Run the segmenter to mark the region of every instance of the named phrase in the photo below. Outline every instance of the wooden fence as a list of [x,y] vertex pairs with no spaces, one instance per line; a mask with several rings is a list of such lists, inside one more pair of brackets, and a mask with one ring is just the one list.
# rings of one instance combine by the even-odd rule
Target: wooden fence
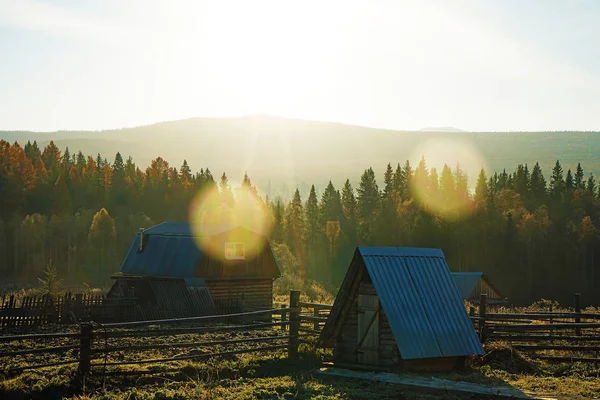
[[518,313],[492,313],[487,311],[487,295],[481,295],[478,312],[471,308],[470,315],[482,343],[488,341],[504,341],[510,343],[513,348],[528,353],[531,358],[543,359],[555,361],[579,361],[600,362],[600,314],[588,313],[582,313],[580,306],[580,294],[575,294],[573,312],[543,312],[537,311]]
[[[168,363],[186,360],[198,360],[247,353],[267,352],[286,349],[289,359],[297,358],[300,343],[314,344],[315,338],[322,330],[333,305],[301,302],[299,291],[290,291],[289,305],[283,304],[274,309],[209,316],[114,323],[82,322],[77,332],[0,336],[0,363],[10,357],[22,357],[34,355],[43,355],[46,362],[35,361],[15,367],[13,372],[69,364],[77,364],[79,376],[84,377],[94,371],[104,376],[121,374],[152,373],[156,370],[123,370],[116,368],[124,365]],[[470,310],[471,318],[482,340],[501,340],[510,342],[514,348],[532,353],[532,357],[552,360],[591,361],[598,362],[600,350],[600,322],[588,322],[600,319],[600,314],[581,313],[576,299],[575,312],[487,313],[487,298],[482,295],[478,314],[474,308]],[[177,349],[188,349],[187,353],[142,358],[146,351],[163,350],[167,353]],[[197,334],[224,333],[243,333],[234,338],[228,337],[202,337]],[[259,336],[248,335],[249,331],[261,331]],[[54,362],[48,362],[50,354],[56,355]],[[595,357],[584,355],[588,353],[596,353]],[[567,351],[567,355],[554,354]]]
[[[48,361],[47,355],[55,355],[53,362],[32,362],[13,368],[13,373],[34,369],[77,363],[79,377],[85,377],[91,372],[100,370],[103,376],[122,374],[152,373],[144,370],[124,371],[112,368],[125,365],[167,363],[188,360],[198,360],[239,354],[271,351],[286,349],[289,358],[297,358],[300,343],[312,343],[324,324],[332,305],[300,302],[300,291],[290,291],[289,308],[285,304],[273,309],[211,316],[101,324],[93,322],[80,323],[79,332],[0,336],[0,352],[0,363],[9,357],[41,355]],[[168,352],[177,349],[192,349],[191,353],[163,357],[139,358],[142,352],[162,349]],[[196,333],[244,332],[241,337],[212,340],[202,340]],[[258,337],[253,337],[246,332],[262,330]],[[18,349],[10,349],[5,343],[18,344]],[[205,352],[201,349],[215,349],[217,345],[222,350]],[[143,340],[131,343],[134,338]],[[186,335],[194,334],[193,339]],[[109,357],[115,354],[119,357]]]
[[135,312],[135,298],[121,298],[108,301],[104,296],[81,293],[65,293],[58,296],[41,295],[37,296],[26,296],[19,298],[13,295],[3,296],[0,300],[0,328],[19,328],[42,325],[49,323],[75,323],[79,321],[88,321],[92,319],[99,321],[104,321],[127,316]]

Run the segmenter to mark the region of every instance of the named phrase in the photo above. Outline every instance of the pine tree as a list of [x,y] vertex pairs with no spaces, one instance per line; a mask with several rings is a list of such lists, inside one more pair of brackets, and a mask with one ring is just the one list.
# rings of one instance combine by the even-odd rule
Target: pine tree
[[384,189],[382,193],[382,198],[385,199],[391,197],[392,193],[394,189],[394,182],[393,180],[394,176],[394,172],[390,163],[388,163],[386,170],[384,174]]
[[593,196],[595,195],[596,188],[596,184],[595,179],[593,173],[590,173],[589,177],[587,181],[586,188],[586,192],[588,195]]
[[523,165],[519,164],[516,171],[514,179],[514,188],[517,193],[524,199],[528,197],[529,195],[530,178],[528,169],[527,164]]
[[57,146],[56,146],[52,140],[44,149],[42,153],[42,159],[50,177],[52,181],[56,179],[58,175],[59,171],[59,167],[61,163],[61,153]]
[[444,163],[440,180],[440,193],[443,204],[447,205],[451,209],[456,198],[456,187],[455,178],[450,168]]
[[62,164],[62,170],[66,172],[68,172],[70,170],[71,164],[72,161],[70,152],[68,147],[66,147],[64,152],[63,154],[62,161],[61,166]]
[[192,180],[192,177],[191,170],[187,162],[188,161],[184,159],[182,166],[180,168],[180,173],[179,171],[180,177],[182,182],[186,185],[190,184]]
[[[291,251],[298,259],[302,268],[304,267],[304,232],[305,226],[304,215],[304,211],[300,194],[297,188],[293,197],[286,211],[286,239]],[[304,272],[303,268],[300,272],[301,276]]]
[[358,219],[358,206],[355,195],[354,190],[348,178],[347,179],[342,190],[342,194],[341,198],[343,214],[347,225],[342,227],[343,230],[349,232],[354,232],[355,230]]
[[273,225],[271,233],[271,240],[275,242],[280,243],[284,242],[284,224],[285,212],[284,205],[281,198],[277,198],[274,204],[272,204],[273,221]]
[[317,259],[319,255],[320,245],[322,242],[322,225],[318,201],[314,185],[312,185],[309,194],[305,207],[305,242],[306,248],[305,253],[307,256],[309,276],[313,279],[323,278],[318,276],[318,264]]
[[583,170],[580,163],[578,163],[575,175],[574,185],[576,189],[581,189],[581,190],[585,189],[584,171]]
[[234,207],[235,203],[232,190],[228,182],[228,178],[225,172],[221,176],[219,186],[222,202],[230,208]]
[[398,163],[395,171],[393,177],[393,189],[402,197],[404,192],[406,191],[406,180],[404,175],[404,171],[400,165],[399,163]]
[[55,299],[56,297],[60,293],[62,281],[59,276],[58,270],[51,260],[50,260],[46,266],[46,268],[42,271],[44,276],[43,278],[38,278],[39,284],[40,284],[39,291],[44,295],[50,296],[50,298]]
[[552,171],[552,174],[550,179],[549,190],[550,194],[555,200],[559,200],[563,196],[565,188],[565,183],[563,175],[563,169],[558,159]]
[[565,189],[567,193],[571,194],[574,188],[574,182],[573,175],[570,169],[569,168],[565,179]]
[[321,198],[321,203],[320,201],[321,209],[321,217],[323,222],[332,221],[340,221],[342,217],[342,206],[341,201],[340,194],[335,188],[330,180]]
[[380,209],[380,194],[373,169],[369,168],[362,175],[358,190],[358,206],[360,231],[359,236],[366,244],[371,240],[373,231],[375,227],[375,222],[378,217]]
[[72,203],[70,194],[67,186],[65,181],[62,176],[59,176],[56,181],[53,189],[52,196],[52,201],[53,205],[52,209],[54,214],[61,215],[67,214],[72,212]]
[[422,157],[417,167],[414,172],[410,185],[410,190],[412,197],[418,199],[420,203],[427,203],[427,190],[429,178],[428,175],[428,171],[424,157]]
[[93,268],[93,274],[97,282],[101,282],[102,278],[108,275],[106,272],[113,270],[115,261],[116,230],[115,221],[109,214],[106,209],[102,208],[93,216],[88,235],[88,243],[90,251],[88,253],[88,264]]
[[81,151],[78,151],[76,158],[76,162],[75,163],[80,172],[86,165],[86,159],[84,155]]
[[538,162],[536,162],[531,175],[530,187],[531,189],[531,196],[534,203],[534,207],[536,210],[539,205],[543,204],[546,196],[546,182],[541,169]]
[[411,188],[413,176],[413,172],[409,160],[406,160],[402,170],[402,180],[400,181],[402,185],[400,191],[401,195],[401,199],[404,201],[410,199],[412,195],[411,194]]
[[487,203],[489,192],[486,175],[484,169],[482,168],[479,174],[475,190],[475,202],[478,207],[484,207]]

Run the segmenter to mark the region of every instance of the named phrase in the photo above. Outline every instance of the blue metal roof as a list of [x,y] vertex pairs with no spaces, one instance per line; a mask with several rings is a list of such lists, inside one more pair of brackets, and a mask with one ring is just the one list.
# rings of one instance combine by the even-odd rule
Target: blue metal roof
[[136,235],[128,252],[123,262],[120,267],[119,272],[126,274],[137,275],[144,275],[161,276],[185,278],[194,278],[198,267],[202,258],[202,254],[193,237],[189,236],[172,236],[147,234],[152,228],[144,232],[144,246],[142,251],[138,252],[140,236]]
[[158,235],[175,235],[192,236],[192,232],[190,224],[186,223],[170,222],[164,222],[144,230],[143,234]]
[[202,226],[196,231],[194,231],[189,223],[171,222],[164,222],[144,230],[144,234],[155,235],[184,236],[210,236],[231,230],[239,226],[239,225],[226,224],[220,225],[211,225],[207,224]]
[[379,297],[380,302],[389,322],[401,355],[403,359],[414,359],[459,356],[464,356],[483,353],[481,345],[465,309],[457,288],[452,279],[442,251],[437,249],[382,247],[359,247],[358,250]]
[[451,274],[454,281],[457,287],[459,292],[462,299],[470,299],[473,292],[476,286],[478,281],[482,278],[483,274],[482,272],[452,272]]

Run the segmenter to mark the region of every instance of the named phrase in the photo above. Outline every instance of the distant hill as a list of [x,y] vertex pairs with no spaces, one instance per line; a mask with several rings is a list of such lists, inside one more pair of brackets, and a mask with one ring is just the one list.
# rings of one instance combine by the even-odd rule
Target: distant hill
[[420,129],[420,131],[431,132],[467,132],[465,131],[457,128],[451,127],[427,127]]
[[140,167],[146,167],[158,155],[179,168],[185,158],[194,171],[208,166],[216,177],[225,171],[232,180],[240,180],[246,170],[254,181],[272,195],[280,193],[286,196],[298,185],[304,194],[313,182],[320,189],[331,179],[336,186],[340,185],[349,177],[355,184],[366,167],[373,166],[381,184],[385,167],[389,161],[394,165],[410,158],[414,166],[424,153],[429,165],[440,167],[445,161],[455,167],[456,159],[451,158],[456,154],[462,166],[469,170],[472,184],[481,166],[485,164],[489,171],[514,170],[519,163],[533,164],[539,161],[547,178],[556,160],[560,159],[565,171],[581,162],[585,171],[600,175],[600,132],[532,132],[484,133],[453,131],[396,131],[332,123],[300,120],[266,116],[249,116],[236,118],[196,118],[123,129],[99,131],[21,132],[0,131],[0,139],[24,143],[35,140],[43,147],[52,139],[63,150],[67,145],[71,152],[81,150],[86,154],[100,153],[111,161],[118,150],[125,156],[131,155]]

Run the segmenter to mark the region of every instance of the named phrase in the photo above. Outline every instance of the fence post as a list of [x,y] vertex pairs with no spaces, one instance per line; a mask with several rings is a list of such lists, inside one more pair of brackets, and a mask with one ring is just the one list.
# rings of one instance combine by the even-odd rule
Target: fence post
[[[287,315],[285,311],[282,311],[280,312],[281,316],[281,330],[284,331],[286,330],[286,325]],[[283,309],[285,308],[285,304],[281,304],[279,308]]]
[[[574,298],[574,306],[576,315],[574,319],[577,324],[581,322],[581,320],[579,314],[581,313],[580,302],[580,293],[575,293]],[[575,331],[577,336],[581,336],[581,329],[580,327],[576,327]]]
[[487,294],[483,293],[480,295],[479,314],[479,329],[480,341],[483,343],[485,340],[485,319],[487,311],[486,312],[487,304]]
[[[320,315],[320,309],[318,306],[314,306],[313,316],[315,317],[319,317]],[[315,320],[313,324],[313,329],[315,330],[319,330],[320,326],[320,322],[317,320]]]
[[300,313],[298,307],[299,300],[300,296],[300,291],[296,290],[292,290],[290,293],[290,302],[289,302],[291,310],[290,312],[289,329],[288,359],[296,359],[298,354],[299,337],[300,317]]
[[[550,325],[554,324],[553,323],[553,319],[552,315],[553,309],[553,305],[551,302],[549,306],[550,316],[551,314],[549,321]],[[551,328],[549,336],[554,336],[554,330],[552,329]]]
[[89,323],[80,323],[80,338],[79,361],[79,366],[78,371],[80,378],[84,379],[89,374],[91,365],[91,355],[92,333],[92,325]]

